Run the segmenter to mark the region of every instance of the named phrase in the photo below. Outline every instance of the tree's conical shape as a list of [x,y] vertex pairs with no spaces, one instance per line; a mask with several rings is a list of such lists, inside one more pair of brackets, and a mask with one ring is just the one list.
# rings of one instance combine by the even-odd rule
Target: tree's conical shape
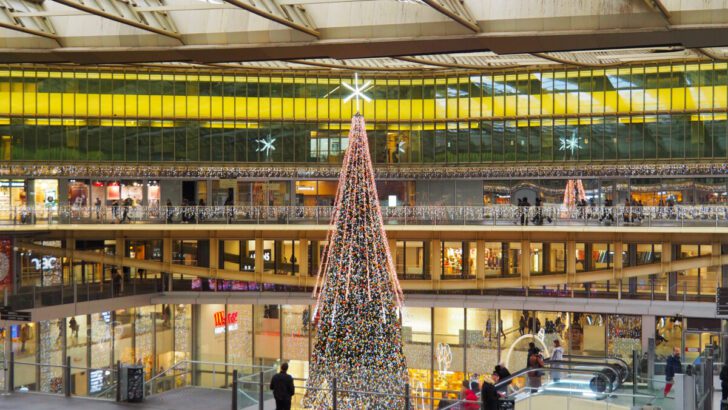
[[[333,408],[331,390],[335,378],[337,386],[337,408],[342,409],[390,409],[403,408],[405,384],[408,378],[402,343],[400,309],[402,301],[402,292],[395,273],[381,215],[363,117],[358,114],[352,119],[348,148],[345,155],[336,198],[333,218],[333,230],[329,232],[328,248],[314,295],[318,298],[314,314],[316,338],[311,360],[306,394],[303,403],[305,407],[317,409]],[[363,391],[384,393],[388,395],[369,395],[353,393]]]

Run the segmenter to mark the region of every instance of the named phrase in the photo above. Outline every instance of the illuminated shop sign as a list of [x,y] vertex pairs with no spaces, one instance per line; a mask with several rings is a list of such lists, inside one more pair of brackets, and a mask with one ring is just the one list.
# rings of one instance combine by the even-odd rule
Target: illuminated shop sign
[[29,261],[34,265],[35,270],[52,270],[56,269],[57,265],[57,257],[51,256],[44,256],[41,258],[33,258]]
[[238,312],[231,312],[226,315],[224,311],[214,312],[214,334],[221,334],[225,332],[225,326],[229,330],[238,330]]

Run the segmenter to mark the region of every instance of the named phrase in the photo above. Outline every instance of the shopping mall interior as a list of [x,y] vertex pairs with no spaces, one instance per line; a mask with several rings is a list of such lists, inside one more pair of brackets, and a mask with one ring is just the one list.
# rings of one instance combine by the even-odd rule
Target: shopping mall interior
[[[722,0],[509,0],[0,0],[0,355],[0,408],[274,409],[276,404],[268,384],[284,362],[296,385],[293,409],[458,409],[487,408],[480,387],[493,383],[500,393],[499,409],[722,409],[721,373],[728,356],[728,193],[728,8]],[[382,257],[386,277],[366,285],[396,302],[378,326],[394,326],[397,336],[383,342],[403,354],[406,365],[394,392],[348,390],[344,376],[320,382],[321,340],[332,339],[337,305],[329,322],[326,291],[364,274],[340,253],[365,239],[341,233],[355,224],[343,216],[355,182],[367,195],[368,228],[374,232],[372,260]],[[363,180],[347,178],[346,170],[362,161]],[[533,364],[529,342],[538,348],[545,364]],[[507,368],[513,376],[494,380],[495,367]],[[328,394],[327,405],[311,400],[319,391]],[[354,156],[360,142],[367,155]]]

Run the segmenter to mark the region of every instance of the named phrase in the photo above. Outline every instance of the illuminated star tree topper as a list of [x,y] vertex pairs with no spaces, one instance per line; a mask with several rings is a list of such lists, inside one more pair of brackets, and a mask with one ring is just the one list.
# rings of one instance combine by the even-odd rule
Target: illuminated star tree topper
[[354,97],[356,104],[356,111],[358,112],[360,108],[360,98],[366,100],[364,101],[370,102],[371,98],[364,94],[371,86],[371,81],[367,81],[360,86],[359,83],[358,73],[355,73],[354,78],[353,86],[345,82],[342,82],[342,85],[346,88],[351,91],[351,94],[344,98],[343,102],[345,103],[349,102]]
[[[329,246],[324,257],[314,293],[317,300],[313,316],[316,329],[316,338],[311,358],[307,392],[303,404],[304,408],[331,409],[331,388],[335,379],[338,388],[337,403],[339,409],[400,409],[404,407],[403,395],[408,376],[402,342],[400,309],[402,302],[402,292],[395,272],[381,215],[363,117],[357,113],[352,120],[348,148],[344,157],[336,198],[331,230],[327,242]],[[378,392],[382,395],[360,394],[351,392]]]

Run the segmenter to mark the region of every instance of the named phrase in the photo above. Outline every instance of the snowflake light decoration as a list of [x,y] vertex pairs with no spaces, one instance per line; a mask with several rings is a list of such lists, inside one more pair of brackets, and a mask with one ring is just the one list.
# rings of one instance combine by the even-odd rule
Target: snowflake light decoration
[[569,138],[562,137],[559,139],[560,143],[559,151],[569,150],[573,156],[576,150],[579,150],[583,147],[579,143],[579,138],[576,130],[574,130]]
[[271,151],[275,150],[274,144],[277,138],[273,138],[270,134],[264,139],[256,139],[255,141],[258,145],[255,152],[265,152],[266,156],[270,155]]

